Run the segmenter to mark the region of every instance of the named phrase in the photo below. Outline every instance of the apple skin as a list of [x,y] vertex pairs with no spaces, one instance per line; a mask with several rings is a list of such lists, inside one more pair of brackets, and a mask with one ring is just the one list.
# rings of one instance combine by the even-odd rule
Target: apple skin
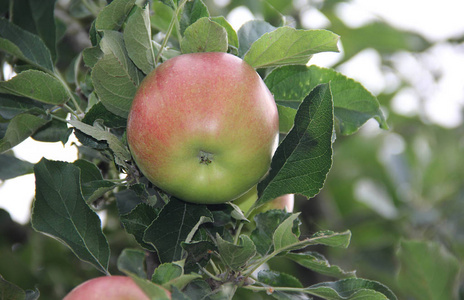
[[[73,289],[63,300],[106,300],[104,299],[113,300],[148,300],[150,299],[137,285],[130,277],[122,276],[104,276],[100,277],[94,278],[84,282]],[[165,292],[170,295],[168,291]]]
[[160,65],[143,80],[134,97],[127,124],[127,139],[133,157],[141,172],[155,185],[171,195],[188,202],[207,204],[216,204],[234,200],[248,191],[267,173],[275,146],[278,141],[278,113],[274,98],[256,71],[244,61],[231,54],[217,52],[184,54],[170,59]]
[[[254,210],[249,217],[251,219],[255,215],[262,212],[273,209],[284,209],[288,212],[292,212],[294,207],[294,194],[285,194],[273,200],[268,202]],[[245,214],[258,199],[257,190],[257,186],[254,186],[252,189],[242,196],[234,201],[233,203],[239,206],[239,207]]]

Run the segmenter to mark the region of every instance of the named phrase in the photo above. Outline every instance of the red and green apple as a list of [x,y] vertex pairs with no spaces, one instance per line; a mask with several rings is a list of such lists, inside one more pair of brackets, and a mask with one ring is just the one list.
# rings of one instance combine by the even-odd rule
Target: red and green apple
[[[104,276],[100,277],[94,278],[84,282],[73,289],[63,300],[148,300],[150,299],[129,276]],[[170,292],[166,290],[166,295],[170,298]]]
[[143,80],[134,97],[127,123],[127,139],[133,157],[141,172],[155,185],[169,194],[188,202],[209,204],[222,203],[236,199],[251,189],[268,171],[278,137],[278,114],[274,98],[256,71],[240,58],[226,53],[210,52],[185,54],[169,59],[160,65]]

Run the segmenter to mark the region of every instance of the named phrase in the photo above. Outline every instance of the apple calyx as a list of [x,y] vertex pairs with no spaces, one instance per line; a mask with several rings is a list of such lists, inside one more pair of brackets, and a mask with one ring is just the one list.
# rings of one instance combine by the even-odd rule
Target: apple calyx
[[200,164],[203,164],[208,165],[212,163],[214,155],[213,153],[208,152],[201,150],[199,152],[199,160]]

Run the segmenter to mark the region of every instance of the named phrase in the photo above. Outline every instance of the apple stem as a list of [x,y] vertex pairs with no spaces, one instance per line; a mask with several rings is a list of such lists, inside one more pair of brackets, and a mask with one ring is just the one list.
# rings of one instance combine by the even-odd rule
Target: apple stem
[[[178,22],[178,16],[184,5],[187,1],[188,0],[185,0],[178,4],[174,13],[171,20],[165,36],[161,45],[160,49],[155,58],[155,67],[158,63],[160,58],[161,58],[161,54],[166,46],[168,41],[170,37],[175,24]],[[173,0],[172,3],[176,3]]]

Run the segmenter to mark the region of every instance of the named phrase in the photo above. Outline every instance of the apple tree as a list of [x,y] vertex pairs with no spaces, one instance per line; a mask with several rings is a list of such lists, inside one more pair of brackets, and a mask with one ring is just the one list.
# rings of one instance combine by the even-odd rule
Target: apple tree
[[[8,165],[7,179],[31,172],[35,174],[36,192],[32,209],[31,226],[35,231],[58,240],[81,262],[104,275],[123,274],[131,278],[150,299],[252,299],[256,297],[282,299],[309,299],[314,296],[323,299],[398,299],[389,288],[378,281],[357,277],[355,272],[329,263],[319,250],[328,247],[344,249],[350,246],[351,230],[333,231],[329,228],[303,235],[300,229],[301,213],[275,209],[253,213],[283,195],[294,194],[310,200],[322,190],[333,163],[333,146],[339,136],[351,136],[370,119],[375,119],[383,130],[388,127],[377,98],[356,81],[332,69],[311,65],[311,58],[321,52],[338,52],[339,34],[324,29],[312,30],[295,28],[276,7],[266,4],[271,11],[268,20],[253,20],[244,24],[236,31],[224,16],[214,14],[203,0],[142,1],[138,0],[88,1],[72,1],[67,5],[54,0],[36,1],[8,1],[1,6],[0,47],[2,64],[12,65],[16,76],[0,82],[0,148],[2,164]],[[192,203],[174,196],[148,180],[137,164],[128,141],[126,128],[132,102],[144,78],[168,61],[189,53],[224,52],[241,60],[256,72],[274,98],[278,114],[280,139],[265,176],[255,183],[257,192],[252,204],[244,211],[231,200],[218,203],[207,198]],[[73,134],[79,142],[79,159],[72,163],[43,159],[33,166],[11,155],[10,150],[29,137],[39,141],[65,143]],[[275,259],[292,262],[309,272],[321,274],[328,280],[305,285],[294,275],[269,268]],[[8,278],[0,278],[0,292],[9,299],[37,299],[40,295],[40,287],[25,291]],[[83,31],[65,35],[66,30],[77,24],[84,24],[86,41],[79,40]],[[251,119],[255,117],[243,105],[236,104],[235,110]],[[109,224],[103,224],[97,212],[108,211]],[[125,242],[113,243],[114,232],[122,233]],[[191,170],[180,168],[171,171],[180,175]],[[175,87],[181,89],[190,82],[181,82]]]

